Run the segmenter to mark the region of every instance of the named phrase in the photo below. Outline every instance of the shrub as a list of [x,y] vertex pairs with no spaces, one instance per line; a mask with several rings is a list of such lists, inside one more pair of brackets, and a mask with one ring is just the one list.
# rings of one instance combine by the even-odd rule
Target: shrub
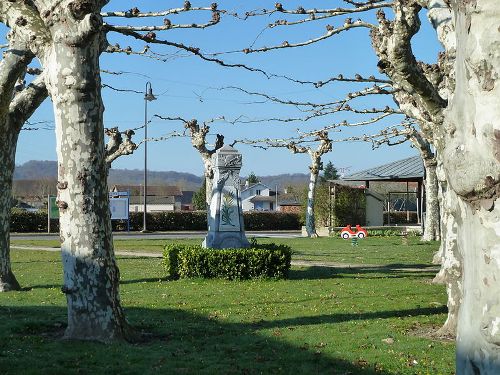
[[271,278],[287,278],[290,267],[292,250],[287,245],[268,244],[256,245],[256,247],[236,249],[218,249],[204,248],[199,245],[185,245],[175,244],[165,246],[163,257],[168,274],[173,278],[222,278],[231,280],[236,279],[240,280],[260,277]]
[[[203,231],[207,230],[207,215],[206,211],[176,211],[174,212],[156,212],[147,214],[147,229],[151,231],[192,231],[194,230]],[[299,230],[301,226],[299,215],[291,213],[261,212],[244,212],[245,230]],[[29,212],[13,208],[11,218],[11,232],[47,232],[47,211]],[[130,212],[130,231],[140,231],[143,227],[143,214],[140,212]],[[114,231],[127,231],[127,220],[112,220],[112,226]],[[59,229],[59,219],[51,219],[51,231],[56,233]]]
[[[371,237],[385,237],[398,236],[402,235],[403,232],[405,228],[403,227],[400,229],[368,229],[368,236]],[[420,236],[420,233],[418,231],[410,230],[407,232],[408,236]],[[334,237],[339,237],[341,232],[339,231],[332,231],[331,236]]]
[[293,213],[271,212],[265,212],[254,211],[250,212],[245,212],[243,216],[244,220],[245,230],[253,231],[264,230],[300,230],[303,223],[301,222],[300,215]]
[[409,222],[407,219],[407,215],[406,211],[394,211],[390,212],[390,223],[387,222],[388,216],[386,211],[383,216],[384,220],[384,225],[391,225],[398,224],[403,225],[411,223],[417,223],[417,213],[413,211],[409,211]]
[[[22,210],[15,208],[11,210],[10,224],[11,228],[10,227],[11,232],[27,233],[28,232],[47,232],[47,223],[48,225],[47,213],[46,211],[30,212]],[[51,232],[59,232],[59,219],[51,219]]]

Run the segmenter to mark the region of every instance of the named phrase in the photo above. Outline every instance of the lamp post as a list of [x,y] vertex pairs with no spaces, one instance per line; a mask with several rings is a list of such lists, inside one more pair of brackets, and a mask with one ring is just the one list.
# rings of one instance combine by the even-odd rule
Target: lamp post
[[147,211],[147,136],[148,138],[147,131],[147,126],[148,122],[147,113],[147,105],[148,101],[156,100],[156,98],[153,94],[152,89],[151,82],[146,82],[146,89],[144,99],[145,104],[144,117],[144,177],[143,200],[143,227],[142,232],[147,232],[147,223],[146,219]]

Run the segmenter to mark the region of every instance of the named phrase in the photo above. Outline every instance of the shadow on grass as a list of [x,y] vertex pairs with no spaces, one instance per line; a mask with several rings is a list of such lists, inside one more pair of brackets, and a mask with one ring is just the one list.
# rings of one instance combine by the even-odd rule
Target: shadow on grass
[[160,277],[155,277],[153,278],[146,278],[127,280],[120,280],[120,284],[125,284],[144,283],[149,283],[147,282],[155,283],[159,282],[172,281],[173,279],[169,277],[164,277],[158,278]]
[[336,278],[353,278],[361,276],[365,278],[381,279],[388,278],[433,278],[438,271],[435,265],[421,264],[396,264],[391,264],[376,266],[360,266],[346,267],[324,266],[299,266],[299,269],[291,269],[289,273],[289,279],[294,280],[310,280]]
[[[261,335],[258,331],[264,327],[276,327],[292,324],[316,324],[307,318],[253,324],[245,323],[228,323],[180,310],[131,308],[126,310],[129,321],[138,329],[149,333],[150,340],[145,343],[137,344],[116,343],[108,345],[88,342],[71,342],[60,340],[65,326],[64,319],[66,309],[62,307],[0,307],[0,374],[37,373],[92,373],[97,374],[112,373],[145,374],[149,373],[188,374],[264,374],[281,373],[308,374],[355,374],[366,375],[387,373],[362,360],[353,363],[324,353],[313,346],[295,346],[270,336]],[[323,317],[318,318],[330,322],[340,321],[335,315],[331,318]],[[387,316],[394,316],[393,312],[389,312]]]
[[341,323],[341,322],[361,320],[383,319],[400,317],[427,316],[447,313],[447,307],[443,305],[438,307],[418,308],[404,310],[382,311],[360,313],[344,314],[333,314],[304,317],[299,317],[287,319],[259,322],[251,324],[249,325],[256,328],[281,328],[293,326],[328,324]]

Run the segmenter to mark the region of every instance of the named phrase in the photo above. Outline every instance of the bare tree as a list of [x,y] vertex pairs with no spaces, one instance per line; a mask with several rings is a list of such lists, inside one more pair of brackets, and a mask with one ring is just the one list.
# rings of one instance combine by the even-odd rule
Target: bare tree
[[[463,295],[453,299],[461,305],[458,313],[457,342],[457,374],[495,374],[500,372],[499,325],[500,302],[498,298],[500,290],[496,280],[500,273],[498,247],[500,228],[499,188],[500,168],[498,153],[498,106],[491,104],[497,102],[500,94],[497,82],[500,69],[497,40],[499,9],[495,0],[464,1],[456,0],[407,0],[355,2],[347,0],[353,7],[348,9],[308,10],[304,9],[288,11],[279,2],[272,12],[302,14],[308,17],[295,22],[280,22],[275,25],[290,24],[353,14],[381,8],[391,8],[393,18],[387,18],[382,10],[377,10],[377,25],[348,18],[341,27],[327,27],[326,35],[300,43],[289,43],[257,49],[244,49],[246,53],[296,47],[315,43],[355,27],[369,27],[373,47],[379,59],[378,68],[390,78],[395,91],[403,93],[402,97],[394,96],[404,113],[408,107],[416,108],[422,120],[423,130],[430,132],[446,177],[446,182],[454,202],[451,206],[457,225],[457,250],[460,256],[453,256],[456,262],[463,260],[462,275]],[[425,6],[446,52],[439,55],[438,63],[430,65],[417,61],[412,50],[411,40],[420,28],[419,12]]]
[[[322,156],[332,150],[332,141],[329,137],[328,131],[323,130],[302,134],[295,138],[275,140],[268,139],[252,140],[237,140],[232,144],[239,143],[247,144],[265,149],[272,147],[288,148],[293,154],[308,154],[310,158],[311,163],[309,167],[310,173],[308,188],[306,214],[305,224],[307,236],[314,238],[318,237],[316,229],[316,222],[314,208],[316,188],[319,174],[323,167],[321,160]],[[317,147],[313,148],[309,143],[317,143]]]
[[[136,8],[123,12],[100,13],[107,0],[35,0],[27,2],[0,0],[0,21],[24,37],[29,51],[39,59],[44,70],[46,88],[52,101],[55,115],[58,164],[58,193],[57,202],[60,212],[60,231],[64,278],[63,291],[66,295],[68,306],[68,324],[65,337],[72,339],[97,340],[105,342],[123,339],[133,339],[135,335],[125,318],[119,297],[119,274],[114,255],[106,178],[108,169],[107,158],[111,158],[112,144],[105,150],[99,57],[103,51],[127,53],[128,48],[110,47],[106,41],[106,33],[114,32],[133,37],[145,43],[156,41],[156,33],[174,28],[196,28],[197,24],[183,25],[174,25],[163,18],[167,14],[176,14],[181,12],[205,10],[212,13],[212,20],[205,27],[217,24],[220,19],[220,13],[215,5],[205,8],[194,8],[187,0],[182,9],[172,9],[162,12],[141,12]],[[162,25],[143,27],[112,25],[102,20],[108,17],[128,19],[146,17],[161,20]],[[171,47],[183,49],[195,55],[201,55],[197,49],[176,43],[162,43]]]
[[0,292],[21,289],[19,284],[11,269],[10,254],[10,224],[12,197],[12,183],[15,165],[15,156],[18,137],[22,127],[25,122],[48,95],[42,77],[38,77],[26,87],[23,81],[28,65],[34,56],[27,47],[22,33],[16,34],[14,29],[11,34],[8,48],[4,53],[3,58],[0,63],[0,166],[0,184],[2,188],[0,192]]
[[[452,296],[453,291],[448,288],[448,294],[455,304],[465,303],[463,308],[450,310],[449,314],[458,312],[458,344],[457,373],[496,373],[500,371],[500,351],[496,345],[498,333],[497,327],[500,302],[494,296],[498,295],[498,287],[490,280],[495,280],[499,273],[496,248],[499,235],[498,209],[500,166],[496,144],[498,139],[498,117],[491,103],[498,101],[497,76],[499,62],[495,51],[495,20],[498,20],[498,10],[493,0],[466,2],[455,0],[406,0],[357,2],[344,0],[350,6],[327,9],[287,9],[280,3],[276,3],[274,9],[259,11],[248,15],[281,14],[296,17],[292,20],[282,19],[270,24],[270,28],[349,16],[365,16],[376,11],[377,23],[346,18],[340,26],[327,25],[325,35],[301,42],[284,41],[280,44],[258,48],[243,48],[242,53],[252,53],[299,47],[318,43],[354,28],[369,28],[373,47],[379,59],[378,69],[389,77],[396,101],[402,112],[418,121],[425,136],[437,149],[438,163],[443,164],[445,190],[449,198],[457,201],[448,207],[454,212],[441,218],[456,220],[457,230],[456,246],[443,252],[452,258],[453,262],[443,261],[443,267],[463,261],[461,281],[465,293]],[[423,7],[427,8],[429,17],[446,52],[439,54],[437,64],[428,64],[418,61],[413,54],[411,40],[420,28],[419,13]],[[341,77],[314,83],[318,88],[328,82],[346,79]],[[444,244],[453,243],[452,231],[443,231],[452,238],[444,238]],[[392,11],[393,17],[387,18],[382,8]],[[471,291],[482,289],[484,283],[486,291],[477,295]],[[450,277],[460,272],[444,272]],[[483,316],[472,324],[473,316]],[[443,227],[449,227],[449,223],[443,222]]]
[[219,119],[214,119],[204,122],[201,127],[197,119],[187,120],[179,117],[175,118],[165,117],[158,115],[154,115],[157,117],[164,120],[175,121],[182,121],[186,130],[188,130],[192,145],[198,152],[203,160],[206,191],[206,201],[207,207],[209,206],[212,192],[214,172],[213,167],[212,155],[224,145],[224,136],[220,134],[216,134],[216,140],[213,148],[209,150],[207,143],[207,135],[209,134],[210,128],[209,124]]

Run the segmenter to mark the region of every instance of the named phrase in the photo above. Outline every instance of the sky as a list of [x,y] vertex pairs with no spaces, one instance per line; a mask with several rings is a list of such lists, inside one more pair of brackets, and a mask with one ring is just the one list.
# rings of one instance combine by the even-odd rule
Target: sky
[[[225,68],[176,49],[152,45],[150,49],[157,54],[155,58],[104,52],[101,58],[102,82],[123,92],[104,87],[103,92],[105,127],[117,126],[122,130],[144,126],[145,106],[144,95],[146,83],[150,82],[157,100],[147,103],[148,135],[154,139],[184,128],[181,122],[163,121],[153,116],[193,118],[201,122],[223,117],[228,120],[241,119],[260,120],[252,124],[230,123],[222,121],[212,123],[209,140],[213,143],[216,133],[224,134],[227,144],[239,139],[284,138],[297,135],[297,130],[310,131],[342,120],[355,121],[355,117],[348,114],[319,118],[314,120],[282,123],[265,119],[303,117],[304,113],[293,106],[271,103],[228,87],[232,86],[263,93],[289,100],[321,103],[341,99],[353,87],[340,83],[326,85],[319,89],[311,85],[297,84],[281,78],[268,79],[261,74],[237,68]],[[368,29],[359,28],[309,46],[252,54],[228,53],[217,56],[229,63],[241,63],[273,73],[308,81],[323,81],[333,76],[375,75],[384,79],[376,70],[377,59],[371,48]],[[313,22],[300,25],[267,29],[266,24],[285,17],[260,16],[245,20],[223,15],[218,25],[204,29],[177,29],[157,33],[159,38],[199,47],[203,53],[239,51],[252,45],[256,47],[278,45],[286,40],[291,43],[303,41],[323,35],[327,23],[337,26],[343,19]],[[409,144],[372,149],[371,144],[360,142],[335,142],[332,151],[323,157],[324,162],[331,161],[342,173],[349,173],[418,154]],[[16,157],[16,165],[31,160],[56,160],[53,112],[50,100],[46,100],[24,127],[41,129],[21,131]],[[251,172],[261,176],[285,173],[308,173],[308,155],[294,155],[285,149],[263,149],[237,144],[236,148],[243,154],[243,177]],[[159,171],[171,170],[202,175],[203,169],[201,159],[186,137],[175,137],[164,141],[148,142],[148,169]],[[429,62],[435,62],[439,48],[435,35],[423,13],[422,30],[414,39],[413,44],[417,58]],[[111,0],[105,10],[123,11],[136,6],[142,11],[161,10],[165,2],[145,1]],[[220,1],[218,9],[227,9],[240,14],[244,11],[274,7],[274,1]],[[373,134],[384,126],[398,123],[396,118],[376,126],[357,128],[345,128],[329,135],[335,140],[358,134]],[[133,155],[122,157],[113,163],[113,168],[140,169],[144,168],[144,150],[141,146]],[[199,23],[208,21],[211,16],[209,12],[190,12],[168,17],[174,23]],[[139,51],[143,46],[134,40],[113,33],[108,35],[108,42]],[[359,105],[369,108],[386,104],[394,106],[391,99],[371,98],[359,101]],[[105,18],[106,22],[113,24],[133,24],[135,19]],[[300,2],[290,1],[282,4],[288,9],[296,9]],[[134,140],[138,142],[144,137],[143,128],[137,130]],[[192,6],[209,6],[210,1],[192,1]],[[170,7],[182,7],[183,1],[168,1]],[[331,1],[328,6],[341,5],[340,1]],[[318,1],[316,7],[324,7],[323,2]],[[0,34],[5,34],[6,28],[0,28]]]

